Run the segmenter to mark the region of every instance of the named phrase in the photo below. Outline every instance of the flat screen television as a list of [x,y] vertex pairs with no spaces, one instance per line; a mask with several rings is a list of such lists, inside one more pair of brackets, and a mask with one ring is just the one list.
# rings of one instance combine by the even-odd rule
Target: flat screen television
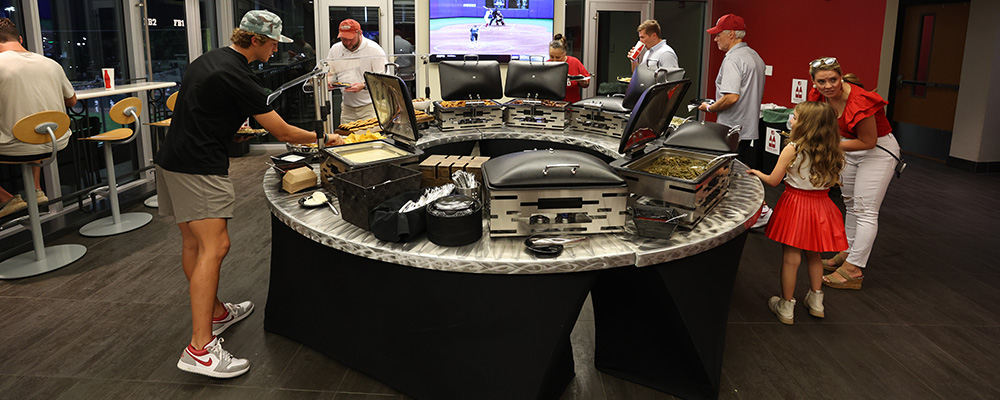
[[430,27],[429,42],[432,61],[453,60],[464,60],[467,55],[477,55],[479,59],[506,62],[513,60],[526,60],[533,56],[548,57],[548,44],[553,37],[554,0],[429,0],[429,11]]

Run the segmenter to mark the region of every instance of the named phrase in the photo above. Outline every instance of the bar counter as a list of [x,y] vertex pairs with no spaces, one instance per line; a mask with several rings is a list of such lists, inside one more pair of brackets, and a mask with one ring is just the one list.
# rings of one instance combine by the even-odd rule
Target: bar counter
[[[692,230],[677,228],[669,240],[637,237],[629,225],[624,233],[589,235],[587,241],[551,259],[538,259],[526,251],[522,238],[489,238],[487,230],[478,242],[462,247],[440,247],[421,237],[407,243],[381,242],[368,232],[342,220],[327,207],[304,209],[297,202],[312,190],[291,194],[280,191],[280,178],[271,170],[264,175],[263,187],[272,216],[272,263],[264,329],[295,339],[414,398],[445,399],[558,399],[574,374],[569,336],[588,293],[593,297],[596,330],[595,363],[600,371],[686,398],[717,398],[729,300],[748,228],[755,221],[764,196],[763,185],[737,162],[726,197]],[[582,150],[611,159],[617,158],[618,138],[585,133],[505,128],[441,132],[430,129],[417,143],[428,155],[448,146],[478,142],[483,149],[496,142],[537,144]]]

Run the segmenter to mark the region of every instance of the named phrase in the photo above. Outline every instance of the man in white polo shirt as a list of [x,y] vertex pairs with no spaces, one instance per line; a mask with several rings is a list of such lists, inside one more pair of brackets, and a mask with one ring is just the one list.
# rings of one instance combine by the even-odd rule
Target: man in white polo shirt
[[363,36],[360,24],[355,19],[346,19],[339,24],[339,32],[338,37],[340,41],[332,46],[328,54],[330,60],[330,72],[332,81],[351,84],[343,89],[340,123],[345,124],[357,120],[375,118],[376,114],[368,91],[365,87],[364,72],[374,72],[383,73],[388,60],[384,51],[377,43]]
[[[760,109],[765,82],[764,62],[757,52],[749,47],[744,41],[746,33],[746,25],[743,18],[733,14],[726,14],[719,19],[715,27],[710,28],[706,32],[713,35],[719,49],[726,53],[719,70],[716,82],[716,101],[712,104],[702,102],[698,109],[719,114],[716,122],[730,126],[740,125],[742,127],[738,151],[740,160],[752,168],[760,168],[751,144],[759,138],[758,128]],[[753,228],[766,225],[771,215],[771,209],[764,203],[759,219]]]
[[661,37],[661,30],[660,26],[656,20],[646,20],[637,27],[637,32],[639,37],[639,41],[645,49],[640,58],[636,48],[629,52],[629,57],[632,62],[632,70],[634,71],[636,66],[645,63],[650,60],[655,60],[656,64],[649,63],[651,68],[679,68],[679,61],[676,52]]

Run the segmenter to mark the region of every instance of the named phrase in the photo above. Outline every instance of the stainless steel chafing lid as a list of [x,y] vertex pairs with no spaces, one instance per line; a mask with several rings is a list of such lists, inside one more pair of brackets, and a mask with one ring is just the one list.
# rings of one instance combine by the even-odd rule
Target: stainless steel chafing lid
[[616,96],[600,96],[581,100],[574,103],[573,106],[580,108],[592,108],[607,111],[626,113],[631,110],[623,107],[622,104],[624,97]]
[[515,189],[544,187],[548,188],[594,186],[620,186],[626,183],[608,164],[596,157],[585,153],[569,150],[549,150],[534,150],[508,154],[490,159],[481,167],[485,182],[491,187]]
[[468,60],[462,61],[443,61],[439,63],[439,69],[441,96],[443,100],[495,99],[503,98],[499,63],[495,61],[481,61],[477,60],[473,61]]
[[677,147],[721,153],[734,152],[738,147],[740,127],[732,128],[726,125],[710,122],[688,122],[674,129],[663,142],[664,146]]
[[661,83],[652,86],[640,97],[633,111],[622,135],[618,153],[627,154],[637,150],[666,133],[672,118],[675,114],[691,82],[688,78],[676,81]]
[[402,141],[410,145],[414,144],[419,138],[414,110],[409,93],[405,88],[405,83],[397,76],[365,72],[365,79],[376,113],[378,121],[384,134]]
[[565,62],[551,62],[511,61],[508,65],[504,91],[505,97],[526,98],[546,100],[560,100],[565,98],[568,66]]

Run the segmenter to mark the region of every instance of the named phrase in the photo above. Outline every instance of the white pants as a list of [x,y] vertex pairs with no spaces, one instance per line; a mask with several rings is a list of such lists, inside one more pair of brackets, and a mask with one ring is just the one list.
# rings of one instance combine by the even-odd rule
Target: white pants
[[[868,150],[845,152],[846,164],[841,174],[842,185],[842,193],[846,208],[845,229],[849,247],[846,261],[858,267],[865,268],[871,253],[878,229],[878,214],[888,186],[894,174],[896,160],[884,150],[876,147]],[[877,144],[899,156],[900,148],[892,133],[877,139]]]
[[346,124],[354,121],[368,119],[377,117],[373,105],[369,104],[361,107],[352,107],[344,105],[341,106],[340,124]]

